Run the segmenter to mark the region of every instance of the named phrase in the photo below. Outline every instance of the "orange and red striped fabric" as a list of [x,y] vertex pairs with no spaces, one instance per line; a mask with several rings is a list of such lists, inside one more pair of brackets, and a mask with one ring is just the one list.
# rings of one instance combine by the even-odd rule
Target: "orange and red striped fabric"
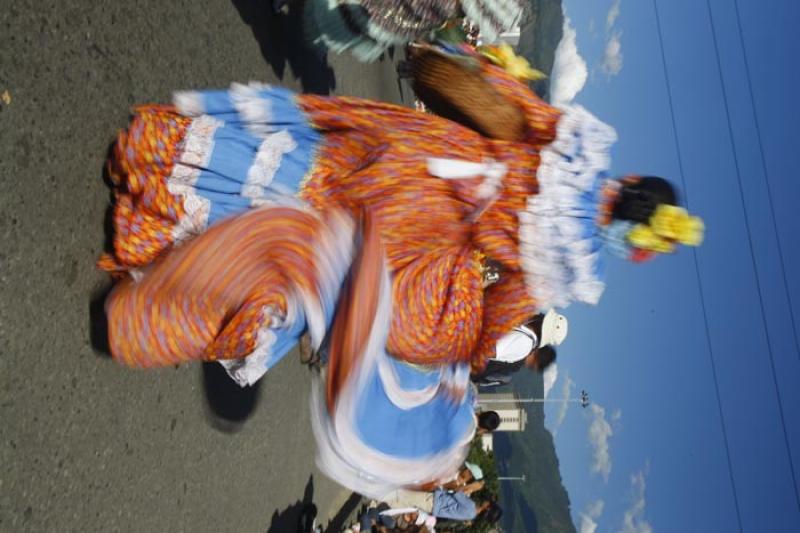
[[271,208],[252,211],[219,223],[197,238],[174,250],[152,265],[138,283],[129,276],[119,282],[107,300],[106,309],[110,325],[110,343],[113,356],[120,362],[135,367],[163,366],[191,360],[210,360],[240,358],[253,352],[259,328],[271,326],[272,317],[286,317],[289,298],[300,292],[318,296],[320,292],[316,258],[325,225],[317,216],[291,208]]

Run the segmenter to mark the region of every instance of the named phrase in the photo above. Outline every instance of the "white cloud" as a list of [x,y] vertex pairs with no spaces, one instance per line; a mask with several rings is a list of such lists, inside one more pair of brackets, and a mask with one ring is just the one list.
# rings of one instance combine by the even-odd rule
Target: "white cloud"
[[598,525],[596,521],[590,517],[585,514],[581,514],[581,517],[579,529],[579,533],[595,533]]
[[[551,432],[554,436],[556,434],[559,427],[561,426],[565,419],[570,402],[564,401],[559,405],[559,409],[557,413],[555,422]],[[561,388],[561,397],[566,400],[570,398],[575,387],[575,382],[570,378],[568,373],[567,373]]]
[[653,533],[653,527],[644,517],[646,502],[645,498],[646,482],[646,476],[649,470],[649,465],[646,464],[644,468],[638,471],[631,476],[631,483],[632,501],[630,506],[624,514],[622,527],[617,533]]
[[579,528],[579,533],[595,533],[598,526],[597,521],[603,512],[604,506],[604,500],[597,500],[587,504],[585,509],[580,515],[581,520]]
[[544,388],[543,395],[546,399],[556,382],[558,377],[558,371],[557,364],[554,362],[545,369],[543,374]]
[[592,419],[588,430],[589,438],[593,453],[592,472],[600,474],[607,483],[612,467],[612,463],[610,452],[609,440],[613,433],[612,427],[606,419],[605,408],[593,403],[590,407]]
[[623,56],[621,46],[621,38],[622,32],[618,30],[612,33],[607,41],[601,66],[601,69],[608,77],[616,75],[621,71],[623,64]]
[[569,18],[565,16],[563,27],[563,36],[556,49],[553,68],[551,74],[551,82],[550,91],[552,104],[566,104],[572,101],[585,85],[588,75],[588,69],[585,61],[578,52],[576,37],[576,31]]
[[620,14],[621,0],[614,0],[608,12],[606,20],[606,32],[610,31]]

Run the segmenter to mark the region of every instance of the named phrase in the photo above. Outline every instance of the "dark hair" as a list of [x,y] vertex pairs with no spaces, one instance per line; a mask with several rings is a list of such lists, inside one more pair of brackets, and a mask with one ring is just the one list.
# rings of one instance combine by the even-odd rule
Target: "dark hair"
[[524,325],[532,330],[537,336],[541,336],[542,326],[544,317],[544,313],[540,313],[530,318]]
[[478,426],[483,429],[490,432],[495,430],[499,426],[500,422],[500,418],[499,414],[495,411],[487,411],[481,412],[478,416]]
[[542,372],[554,362],[556,358],[557,354],[556,349],[550,345],[546,345],[538,349],[536,353],[536,371]]
[[613,209],[613,218],[621,220],[628,220],[639,223],[647,223],[659,204],[677,205],[678,201],[677,195],[671,184],[663,178],[646,176],[633,183],[624,183],[620,191],[620,195]]
[[491,501],[488,507],[484,510],[482,514],[484,520],[490,524],[494,524],[498,522],[502,516],[503,512],[501,507],[495,502]]

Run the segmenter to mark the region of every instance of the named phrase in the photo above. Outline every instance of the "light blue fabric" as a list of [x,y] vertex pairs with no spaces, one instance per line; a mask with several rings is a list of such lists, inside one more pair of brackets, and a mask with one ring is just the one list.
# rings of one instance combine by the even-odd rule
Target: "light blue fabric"
[[[244,211],[265,201],[294,196],[298,192],[303,179],[310,173],[315,153],[321,141],[321,135],[311,127],[304,113],[297,106],[292,92],[281,88],[267,87],[261,89],[235,85],[230,91],[204,91],[190,94],[196,110],[221,122],[214,132],[210,155],[206,153],[207,163],[201,167],[192,189],[195,194],[211,203],[207,223],[211,225],[227,217]],[[289,139],[293,148],[274,151],[268,149],[280,139],[284,144]],[[266,182],[253,182],[253,173],[268,173]],[[246,186],[261,186],[256,195],[247,195]],[[256,159],[260,149],[266,152],[262,157],[269,156],[266,161]],[[273,174],[268,166],[273,164],[275,168]]]
[[464,493],[460,491],[452,492],[441,489],[434,490],[432,515],[438,518],[448,519],[461,521],[472,520],[477,516],[477,508],[473,500]]
[[300,316],[292,323],[282,328],[274,328],[272,331],[275,336],[275,342],[271,345],[270,353],[264,364],[264,370],[267,371],[276,365],[297,344],[299,338],[306,329],[306,321],[304,316]]
[[437,371],[421,371],[416,367],[414,367],[394,358],[388,358],[389,364],[398,378],[400,386],[406,390],[421,390],[433,385],[439,384],[440,380],[440,373]]
[[615,220],[602,229],[601,235],[607,249],[614,255],[623,259],[630,259],[632,254],[633,248],[627,241],[627,234],[635,227],[635,222],[620,220]]
[[[394,404],[387,394],[377,369],[374,369],[359,397],[354,420],[355,431],[366,445],[384,454],[405,459],[426,457],[459,447],[474,422],[472,388],[468,387],[462,400],[457,402],[442,390],[428,402],[410,409],[403,409]],[[406,367],[408,383],[431,379],[431,375],[439,376],[439,370],[427,370],[397,362]],[[410,374],[418,374],[414,379]]]

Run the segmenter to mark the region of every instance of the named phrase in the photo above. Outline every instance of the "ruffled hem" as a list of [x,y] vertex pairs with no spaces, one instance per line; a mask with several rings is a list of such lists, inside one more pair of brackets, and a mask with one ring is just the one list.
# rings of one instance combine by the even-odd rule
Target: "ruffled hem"
[[183,141],[183,149],[178,161],[174,165],[171,175],[167,179],[167,187],[169,192],[182,198],[184,215],[173,228],[172,233],[173,243],[179,244],[189,238],[203,232],[207,227],[210,210],[210,201],[198,194],[194,187],[203,168],[207,166],[213,152],[214,140],[214,135],[218,128],[222,126],[223,122],[207,115],[203,115],[194,119],[188,129]]
[[316,258],[314,262],[316,273],[315,294],[297,287],[286,298],[286,313],[282,316],[269,306],[263,307],[261,321],[263,325],[257,330],[255,347],[251,353],[241,359],[219,361],[233,380],[242,387],[253,385],[271,368],[279,361],[296,341],[292,332],[299,332],[308,328],[313,348],[318,349],[322,343],[334,312],[340,286],[352,261],[354,226],[353,221],[343,213],[331,212],[317,242]]
[[266,323],[258,331],[256,335],[256,344],[252,352],[243,359],[223,360],[218,361],[225,369],[230,377],[241,387],[252,386],[266,373],[269,368],[268,360],[278,337],[272,329],[278,326],[281,322],[270,307],[265,307],[262,311],[262,321]]
[[599,229],[596,223],[602,177],[610,166],[610,148],[617,139],[616,132],[580,106],[567,106],[558,124],[556,139],[541,151],[541,162],[537,173],[540,189],[539,194],[528,198],[527,209],[519,214],[520,257],[528,289],[538,308],[565,307],[574,301],[596,304],[604,291],[600,253],[601,242]]
[[[415,486],[447,478],[457,471],[465,458],[475,429],[475,418],[472,411],[473,399],[468,365],[447,366],[426,370],[392,360],[385,350],[392,310],[391,282],[384,266],[380,287],[376,287],[377,308],[369,335],[358,363],[340,389],[332,409],[325,401],[325,384],[317,380],[312,388],[312,426],[318,447],[317,464],[322,471],[338,483],[368,497],[379,498],[397,488]],[[414,439],[406,439],[409,427],[415,427],[419,436]]]
[[319,138],[295,103],[292,92],[257,82],[245,84],[233,83],[228,91],[198,91],[176,92],[173,97],[174,104],[180,113],[193,119],[183,140],[182,151],[167,182],[169,192],[180,197],[185,212],[173,229],[173,241],[177,244],[202,232],[221,219],[249,208],[265,205],[300,204],[292,199],[310,168]]

